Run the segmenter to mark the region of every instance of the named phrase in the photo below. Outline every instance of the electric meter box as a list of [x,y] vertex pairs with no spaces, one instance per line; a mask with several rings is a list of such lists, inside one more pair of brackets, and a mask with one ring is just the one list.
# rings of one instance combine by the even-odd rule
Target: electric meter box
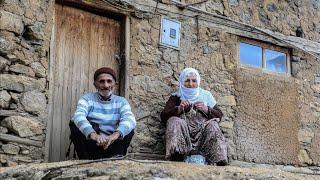
[[179,21],[170,19],[165,17],[163,17],[161,21],[161,28],[160,41],[160,45],[166,46],[169,47],[180,50],[180,34],[181,24]]

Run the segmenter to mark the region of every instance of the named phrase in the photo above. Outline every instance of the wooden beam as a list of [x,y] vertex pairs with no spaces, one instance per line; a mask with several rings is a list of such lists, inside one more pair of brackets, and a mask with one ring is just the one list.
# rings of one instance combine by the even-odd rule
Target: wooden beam
[[[48,74],[49,82],[48,101],[48,110],[47,108],[48,114],[48,120],[46,128],[46,134],[44,154],[45,154],[44,159],[45,162],[49,162],[50,150],[52,129],[53,113],[52,115],[53,109],[53,102],[52,97],[53,99],[54,81],[54,75],[53,68],[55,64],[55,50],[56,52],[55,32],[56,24],[55,26],[56,20],[56,14],[54,11],[53,16],[53,24],[51,32],[50,44],[49,57],[49,70]],[[55,8],[57,7],[55,6],[54,6]]]
[[7,134],[0,133],[0,140],[2,141],[11,142],[15,142],[20,144],[29,145],[33,146],[42,147],[42,143],[38,141],[31,140],[26,138],[22,138],[15,136]]
[[122,11],[116,8],[111,6],[107,3],[103,1],[95,1],[77,0],[56,0],[55,2],[59,4],[65,5],[78,8],[95,14],[107,17],[118,20],[121,20],[124,16],[129,14],[129,12]]
[[125,55],[124,72],[124,78],[123,82],[124,86],[124,92],[123,97],[124,95],[126,99],[129,99],[129,90],[128,92],[129,86],[129,76],[130,58],[130,18],[127,16],[126,15],[125,22]]

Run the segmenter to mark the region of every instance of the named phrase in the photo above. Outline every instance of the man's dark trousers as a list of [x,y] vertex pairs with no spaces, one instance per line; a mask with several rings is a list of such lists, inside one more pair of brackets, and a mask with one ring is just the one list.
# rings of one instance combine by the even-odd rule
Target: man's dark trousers
[[[126,155],[128,147],[129,147],[131,141],[134,134],[134,130],[133,130],[127,135],[122,139],[118,139],[113,142],[105,151],[102,146],[98,146],[96,141],[89,139],[85,137],[72,121],[71,120],[69,124],[71,133],[70,138],[74,145],[79,159],[94,159],[109,158],[116,155]],[[94,130],[98,133],[102,132],[101,131],[98,124],[90,122]]]

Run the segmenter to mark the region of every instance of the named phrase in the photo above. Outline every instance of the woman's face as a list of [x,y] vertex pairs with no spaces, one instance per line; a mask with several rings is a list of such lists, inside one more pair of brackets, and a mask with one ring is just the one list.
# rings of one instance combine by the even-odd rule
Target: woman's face
[[187,76],[185,81],[184,82],[184,86],[188,88],[196,88],[198,87],[198,83],[197,80],[196,75],[190,75],[188,76]]

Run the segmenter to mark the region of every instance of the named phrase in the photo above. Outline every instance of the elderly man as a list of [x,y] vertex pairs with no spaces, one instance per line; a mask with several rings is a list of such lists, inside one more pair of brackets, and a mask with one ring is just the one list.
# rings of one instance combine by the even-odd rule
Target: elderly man
[[95,159],[106,158],[118,155],[126,155],[128,147],[134,134],[134,129],[136,125],[136,121],[129,104],[125,98],[113,94],[116,80],[116,74],[111,68],[103,67],[94,72],[94,85],[98,92],[96,92],[83,95],[78,102],[76,111],[70,125],[71,135],[71,139],[74,144],[79,159]]

